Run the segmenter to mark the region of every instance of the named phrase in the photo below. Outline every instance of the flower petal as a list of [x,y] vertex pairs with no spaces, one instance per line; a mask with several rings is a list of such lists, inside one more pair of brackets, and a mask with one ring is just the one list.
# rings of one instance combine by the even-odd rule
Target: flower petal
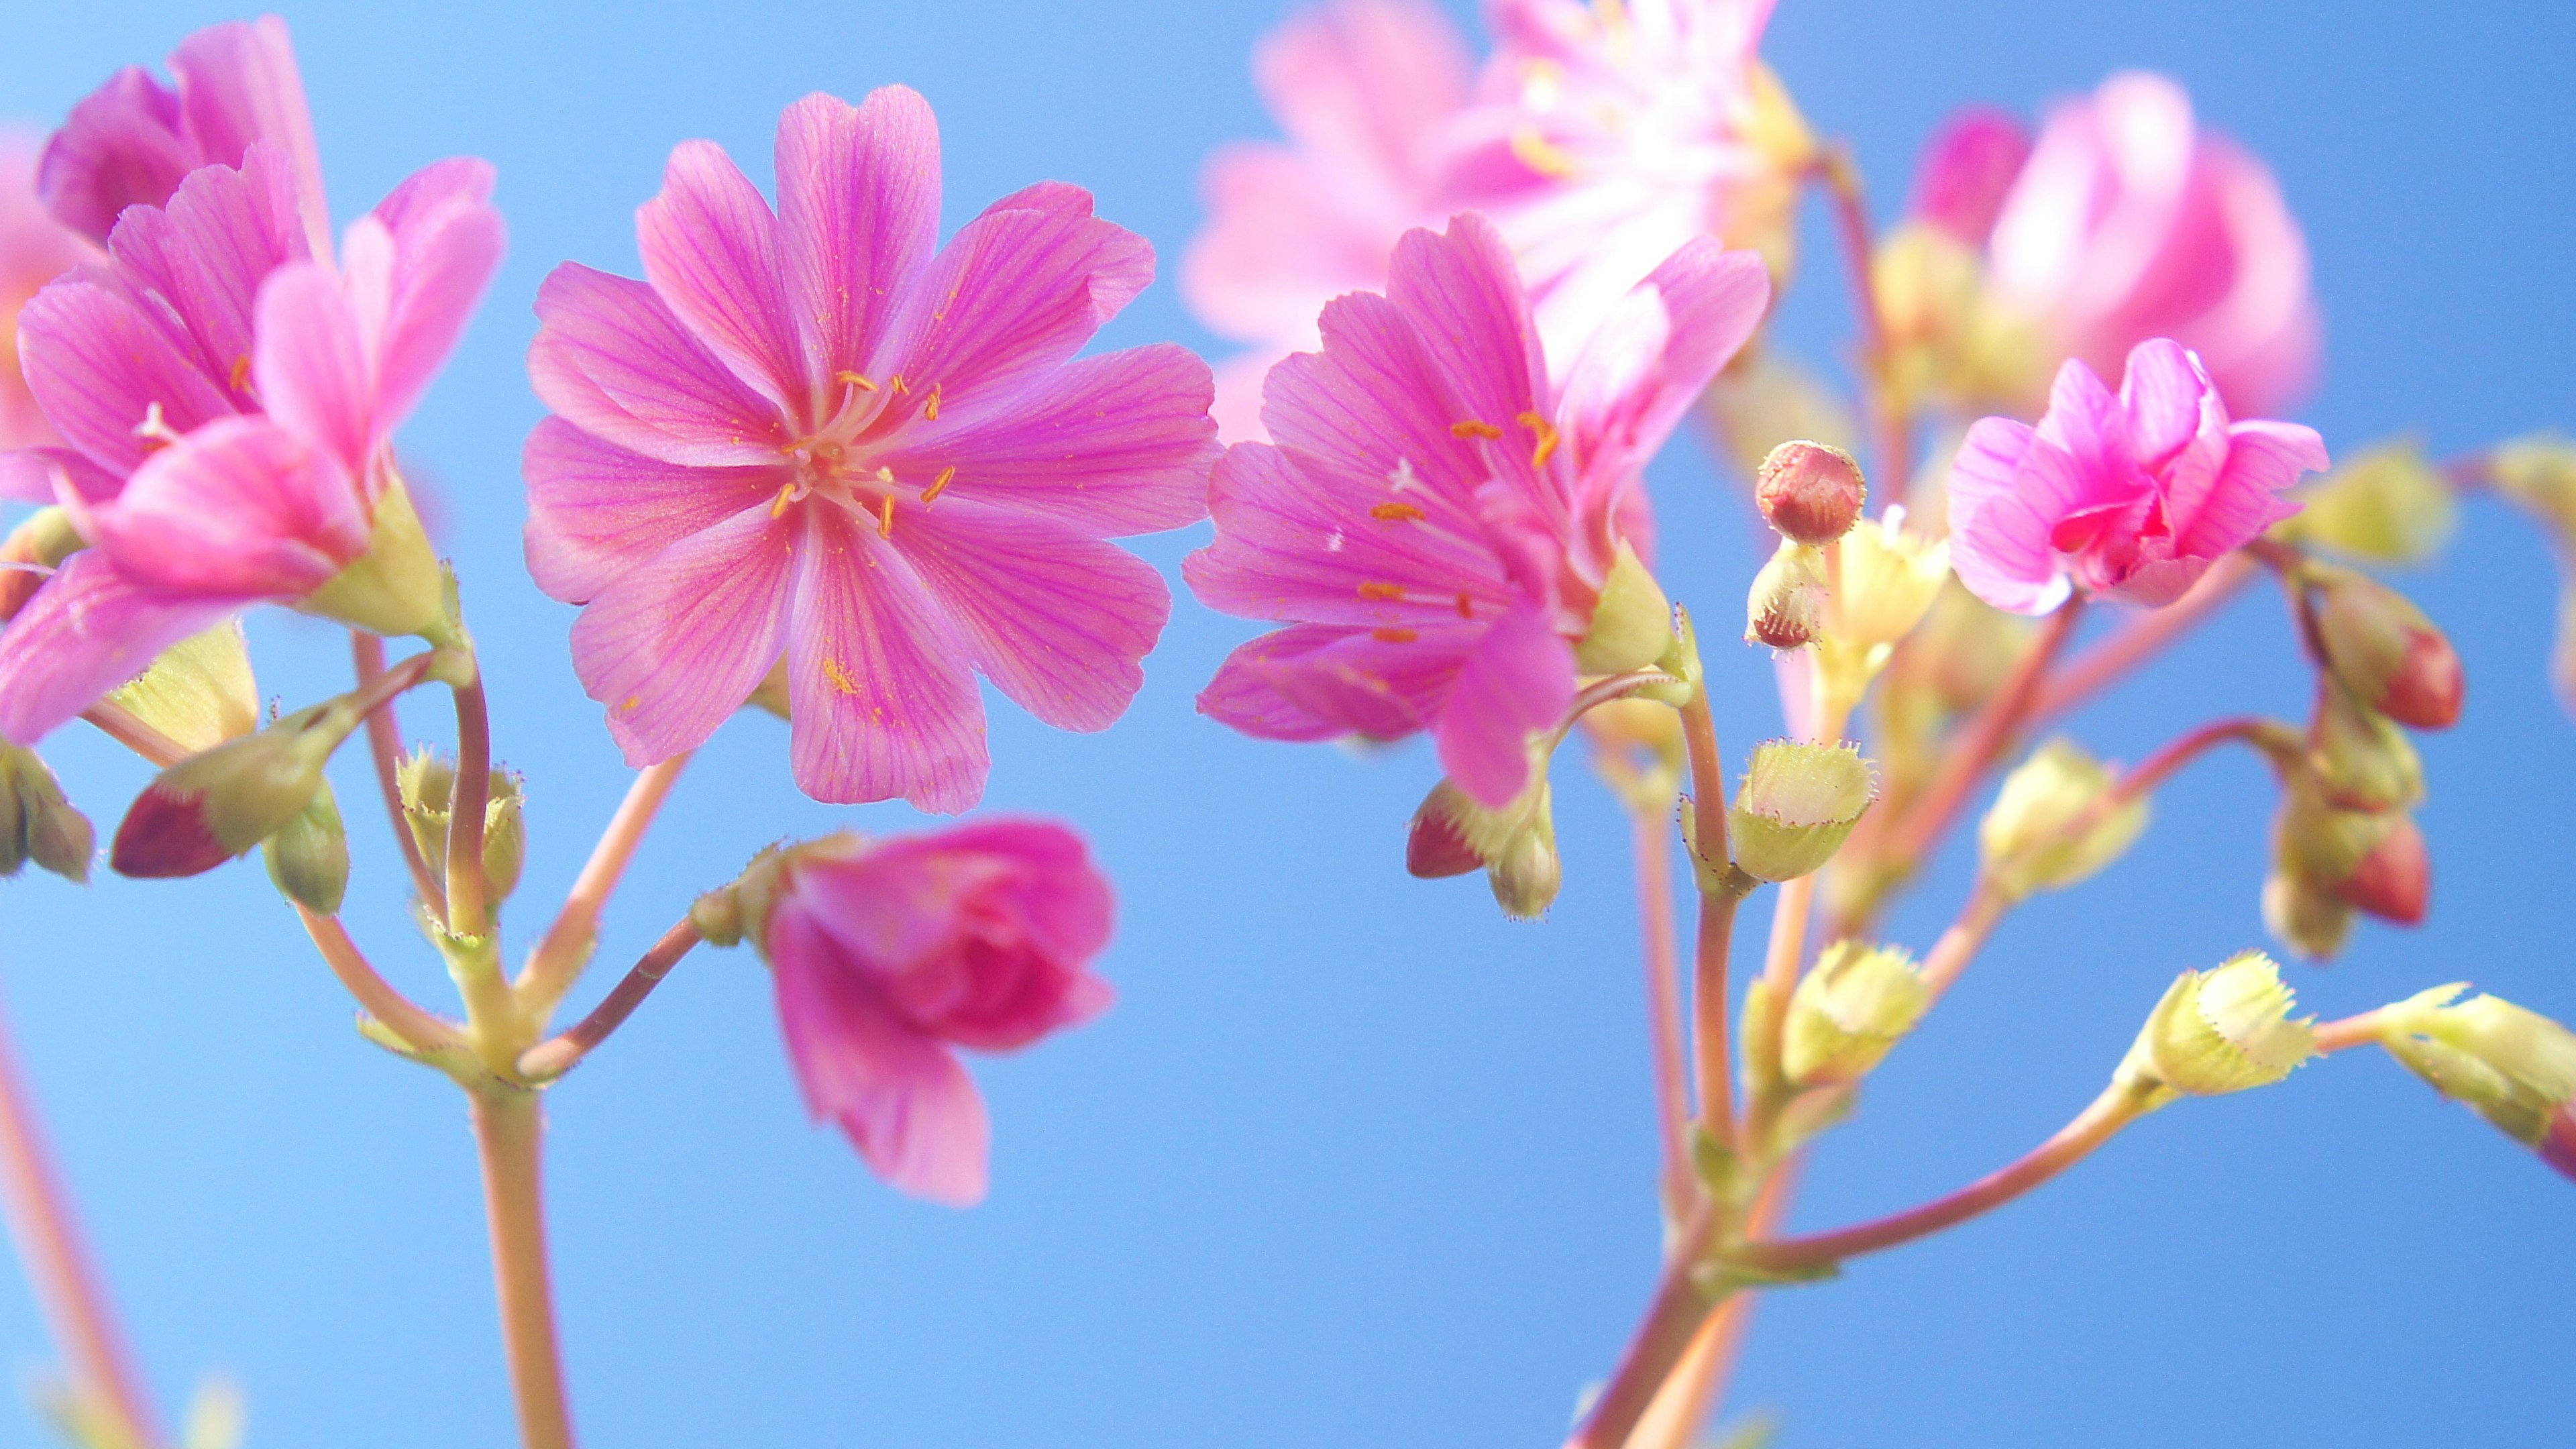
[[531,432],[522,456],[530,513],[524,532],[527,565],[540,590],[563,602],[586,603],[677,541],[772,500],[793,474],[786,466],[702,468],[670,463],[633,453],[591,436],[560,417],[548,416]]
[[1574,440],[1589,477],[1606,461],[1616,467],[1641,464],[1660,450],[1670,432],[1759,325],[1771,300],[1769,276],[1757,252],[1723,250],[1715,241],[1700,237],[1673,254],[1605,318],[1566,378],[1559,422]]
[[1210,477],[1209,497],[1217,528],[1214,541],[1184,560],[1184,578],[1204,605],[1239,616],[1369,627],[1499,616],[1514,598],[1490,551],[1483,543],[1395,509],[1376,515],[1370,509],[1392,497],[1382,486],[1339,478],[1313,459],[1300,459],[1267,444],[1240,444],[1226,452]]
[[1013,392],[944,410],[936,422],[918,418],[893,436],[875,459],[905,478],[931,478],[952,465],[957,471],[941,496],[975,500],[1059,520],[1097,538],[1177,528],[1207,515],[1207,473],[1220,451],[1208,413],[1212,387],[1208,366],[1182,346],[1166,343],[1076,360]]
[[950,495],[930,509],[899,511],[889,540],[944,609],[967,645],[977,668],[1007,696],[1051,727],[1084,731],[1104,730],[1124,713],[1144,681],[1140,661],[1153,648],[1170,613],[1170,594],[1158,571],[1133,555],[1051,519],[1020,515]]
[[2253,420],[2234,424],[2229,430],[2227,458],[2206,500],[2193,516],[2175,519],[2177,551],[2210,559],[2244,545],[2278,522],[2299,512],[2299,504],[2281,496],[2305,472],[2324,472],[2329,466],[2328,452],[2315,430],[2290,423]]
[[57,499],[57,473],[75,496],[94,502],[112,497],[125,481],[70,449],[47,447],[30,447],[0,453],[0,499],[43,505],[54,503]]
[[368,549],[371,518],[359,502],[352,478],[333,457],[275,419],[237,416],[216,421],[157,453],[132,475],[119,495],[91,511],[97,542],[137,584],[176,592],[227,597],[297,598],[318,588]]
[[63,438],[112,473],[131,473],[157,444],[135,434],[157,404],[165,427],[181,434],[234,411],[229,401],[182,350],[172,334],[123,297],[78,277],[49,285],[27,304],[19,317],[20,353],[28,385]]
[[251,147],[238,170],[224,165],[202,167],[185,178],[163,212],[136,209],[120,222],[111,243],[118,274],[159,293],[196,349],[195,365],[229,397],[229,408],[252,412],[258,407],[245,366],[254,355],[256,297],[263,280],[279,266],[311,256],[298,214],[287,162],[276,146],[264,142]]
[[907,86],[886,86],[874,91],[857,107],[822,93],[801,99],[782,114],[776,140],[779,250],[794,314],[809,320],[810,375],[822,380],[866,368],[874,358],[900,299],[908,295],[935,246],[941,188],[937,121],[926,101]]
[[186,124],[200,151],[201,160],[235,165],[254,143],[266,141],[280,147],[287,160],[312,254],[325,254],[330,243],[329,219],[317,146],[289,32],[283,21],[270,15],[256,21],[219,24],[189,35],[170,55],[170,67],[179,84]]
[[648,285],[565,262],[542,285],[536,307],[542,325],[530,353],[531,379],[545,404],[586,431],[633,451],[675,463],[709,466],[774,462],[791,440],[775,405],[740,380],[691,335]]
[[1477,439],[1458,436],[1451,425],[1462,421],[1410,324],[1387,299],[1367,292],[1337,298],[1321,313],[1322,352],[1290,354],[1270,370],[1264,382],[1263,421],[1275,443],[1340,475],[1385,481],[1407,474],[1423,486],[1406,499],[1425,508],[1435,524],[1469,531],[1478,527],[1473,495],[1489,475]]
[[1450,779],[1475,800],[1494,809],[1508,806],[1529,782],[1528,740],[1532,734],[1556,728],[1573,702],[1576,684],[1572,650],[1536,605],[1522,605],[1493,625],[1466,661],[1433,728],[1442,764]]
[[149,666],[163,650],[236,614],[251,600],[174,595],[136,584],[99,550],[72,554],[0,633],[0,738],[29,747]]
[[128,66],[74,106],[64,125],[47,144],[39,165],[37,188],[47,210],[62,224],[104,244],[127,206],[163,206],[200,159],[181,131],[179,96],[142,68]]
[[795,520],[773,518],[766,506],[746,510],[670,546],[599,592],[570,632],[576,671],[590,697],[606,705],[609,728],[631,765],[641,767],[698,747],[745,702],[778,659],[788,604]]
[[391,234],[393,266],[386,317],[379,344],[376,428],[384,435],[399,427],[454,349],[499,268],[506,245],[506,227],[489,199],[494,183],[493,167],[479,158],[461,157],[433,163],[409,176],[372,214]]
[[[375,368],[355,310],[343,296],[339,282],[320,263],[307,261],[279,268],[260,288],[254,374],[269,416],[330,451],[353,477],[366,475],[374,452],[376,403]],[[381,273],[389,258],[381,256],[375,264],[360,263],[352,269]]]
[[1965,587],[1992,606],[2020,614],[2043,614],[2062,602],[2070,587],[2051,544],[2051,532],[2061,512],[2053,506],[2038,507],[2022,494],[2025,466],[2036,446],[2032,430],[2018,421],[1987,417],[1972,426],[1954,461],[1948,482],[1953,566]]
[[1406,637],[1384,637],[1374,630],[1300,623],[1253,640],[1235,649],[1197,699],[1198,710],[1221,723],[1256,738],[1310,742],[1354,734],[1384,741],[1417,733],[1435,716],[1487,626],[1461,623],[1435,629],[1399,632]]
[[2119,396],[2140,467],[2158,473],[2198,435],[2202,427],[2204,404],[2214,399],[2215,389],[2196,357],[2170,338],[2153,338],[2139,344],[2129,355]]
[[707,141],[687,141],[674,148],[667,162],[662,190],[638,211],[637,228],[645,275],[660,296],[704,344],[734,370],[792,414],[808,405],[808,383],[798,336],[781,277],[776,224],[767,202],[718,145]]
[[926,812],[959,813],[980,799],[989,767],[981,702],[967,664],[969,651],[902,556],[834,505],[807,505],[794,590],[794,614],[787,655],[792,717],[792,759],[799,788],[829,803],[857,803],[901,796]]
[[[1480,423],[1511,438],[1518,419],[1553,413],[1546,387],[1547,372],[1511,251],[1498,232],[1480,214],[1468,213],[1452,219],[1448,232],[1411,231],[1398,244],[1391,259],[1387,298],[1410,324],[1441,386],[1441,400],[1454,412],[1449,424]],[[1539,487],[1529,448],[1507,440],[1484,451],[1484,472],[1529,492]]]

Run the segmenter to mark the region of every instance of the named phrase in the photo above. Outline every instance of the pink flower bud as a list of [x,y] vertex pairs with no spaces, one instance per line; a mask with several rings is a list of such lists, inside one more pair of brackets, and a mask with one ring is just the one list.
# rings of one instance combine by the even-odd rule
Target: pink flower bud
[[1487,863],[1468,842],[1455,816],[1444,805],[1443,792],[1457,793],[1445,780],[1415,814],[1409,828],[1406,850],[1406,869],[1415,878],[1430,879],[1453,877],[1483,868]]
[[2429,854],[2421,832],[2409,816],[2400,813],[2347,877],[2329,887],[2334,895],[2366,913],[2401,924],[2412,925],[2422,922],[2428,907],[2430,883]]
[[2543,1161],[2567,1177],[2576,1180],[2576,1104],[2562,1104],[2551,1114],[2546,1135],[2537,1147]]
[[111,866],[121,874],[145,879],[198,875],[254,848],[301,816],[323,785],[323,770],[332,753],[362,720],[346,697],[290,714],[261,732],[236,738],[171,766],[140,795],[119,827],[111,852]]
[[1840,538],[1852,528],[1865,506],[1866,484],[1860,467],[1850,454],[1830,445],[1806,440],[1781,443],[1766,457],[1757,474],[1756,499],[1761,512],[1774,529],[1796,542],[1820,545]]
[[240,852],[225,847],[214,834],[205,793],[173,788],[165,777],[145,789],[122,820],[111,847],[111,865],[119,874],[137,878],[177,878],[198,875],[215,868]]
[[2418,729],[2443,729],[2455,723],[2461,710],[2466,682],[2458,655],[2441,631],[2405,596],[2359,573],[2336,569],[2325,574],[2315,618],[2330,666],[2363,702],[2392,719]]

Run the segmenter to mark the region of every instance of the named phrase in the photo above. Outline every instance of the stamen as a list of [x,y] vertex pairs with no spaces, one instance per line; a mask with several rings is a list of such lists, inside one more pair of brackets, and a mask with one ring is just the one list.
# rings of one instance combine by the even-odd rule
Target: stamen
[[1414,642],[1419,638],[1418,632],[1410,629],[1387,627],[1371,629],[1372,637],[1381,642],[1400,644]]
[[843,370],[835,374],[836,380],[856,387],[863,391],[874,392],[879,390],[877,384],[864,375],[854,371]]
[[631,712],[640,707],[641,702],[640,695],[630,695],[620,705],[620,712]]
[[936,383],[925,407],[925,420],[936,421],[939,415],[942,385]]
[[1491,440],[1501,438],[1503,434],[1501,429],[1485,422],[1470,419],[1453,423],[1450,428],[1453,437],[1461,439],[1476,438]]
[[792,481],[782,486],[770,509],[770,517],[774,520],[780,518],[794,500],[795,483]]
[[230,370],[229,383],[231,390],[238,392],[247,391],[252,367],[252,360],[247,354],[235,358]]
[[159,446],[181,442],[181,435],[168,424],[164,416],[162,406],[156,400],[147,404],[146,418],[132,429],[132,435]]
[[875,473],[877,481],[887,484],[893,484],[896,480],[890,468],[886,466],[880,466]]
[[1538,174],[1555,179],[1569,179],[1578,172],[1579,166],[1574,157],[1551,141],[1534,125],[1525,124],[1512,131],[1509,144],[1513,156]]
[[957,471],[953,464],[942,469],[930,487],[923,492],[920,499],[926,508],[946,488],[953,479]]
[[895,393],[907,393],[911,391],[901,374],[894,374],[889,381],[889,385]]
[[881,539],[890,540],[894,525],[894,498],[889,494],[882,497],[878,532]]
[[1397,601],[1404,598],[1406,591],[1403,585],[1380,582],[1362,582],[1355,587],[1358,595],[1361,599],[1381,601]]
[[1560,439],[1558,430],[1543,417],[1532,410],[1518,415],[1517,421],[1537,435],[1532,457],[1532,468],[1544,468],[1558,446]]
[[1400,502],[1389,502],[1373,505],[1370,510],[1371,517],[1388,522],[1421,520],[1427,516],[1423,509],[1413,504]]
[[1473,601],[1471,595],[1465,591],[1460,591],[1456,597],[1456,611],[1462,619],[1474,619]]

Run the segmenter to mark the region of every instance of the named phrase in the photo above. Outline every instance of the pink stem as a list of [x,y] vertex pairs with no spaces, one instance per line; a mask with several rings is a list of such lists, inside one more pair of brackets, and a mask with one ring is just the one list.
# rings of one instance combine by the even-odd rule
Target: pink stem
[[685,753],[646,768],[638,775],[576,880],[556,918],[516,985],[520,992],[546,1004],[560,999],[587,961],[601,912],[690,756]]
[[1640,813],[1634,823],[1636,867],[1649,1020],[1651,1057],[1660,1137],[1663,1146],[1666,1201],[1676,1207],[1687,1199],[1691,1178],[1686,1136],[1690,1114],[1683,1065],[1684,1056],[1678,986],[1679,967],[1670,878],[1669,820]]
[[[403,748],[394,702],[390,701],[367,715],[366,730],[375,774],[388,819],[416,892],[429,909],[443,918],[445,911],[445,896],[437,875],[430,869],[409,826],[402,801],[398,770]],[[351,635],[356,674],[362,688],[373,684],[385,673],[385,650],[381,637],[354,629]]]
[[597,1006],[577,1024],[519,1057],[519,1073],[530,1080],[549,1080],[562,1076],[615,1031],[702,938],[693,923],[685,918],[666,932]]

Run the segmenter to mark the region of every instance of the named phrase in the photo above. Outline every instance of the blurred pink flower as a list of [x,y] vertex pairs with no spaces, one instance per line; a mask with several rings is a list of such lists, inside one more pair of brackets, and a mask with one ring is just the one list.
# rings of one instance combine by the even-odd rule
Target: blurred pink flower
[[2069,359],[2058,373],[2048,408],[2037,428],[2001,417],[1982,418],[1968,433],[1949,478],[1952,561],[1963,584],[1992,606],[2021,614],[2045,614],[2063,602],[2071,588],[2155,608],[2178,599],[2218,559],[2299,510],[2279,495],[2303,473],[2327,468],[2327,451],[2313,429],[2275,421],[2232,422],[2202,360],[2172,340],[2155,339],[2135,348],[2117,397],[2082,359]]
[[80,236],[51,220],[38,201],[34,189],[35,148],[27,136],[0,130],[0,451],[58,442],[25,385],[18,358],[17,335],[19,313],[23,305],[47,283],[97,254]]
[[251,144],[265,140],[279,148],[282,173],[291,185],[308,253],[327,256],[331,234],[318,152],[288,28],[277,16],[250,22],[227,22],[191,34],[168,57],[176,87],[165,86],[139,66],[120,71],[79,104],[49,143],[39,166],[37,187],[47,207],[61,223],[103,243],[128,205],[165,206],[191,171],[212,164],[241,168]]
[[1422,0],[1334,0],[1323,9],[1296,18],[1264,38],[1253,56],[1256,85],[1289,141],[1227,145],[1209,158],[1202,184],[1211,216],[1184,258],[1181,281],[1185,301],[1213,332],[1256,349],[1219,369],[1215,414],[1226,438],[1259,437],[1260,378],[1279,357],[1317,345],[1316,314],[1332,296],[1383,285],[1389,251],[1403,231],[1439,217],[1450,124],[1470,96],[1471,66],[1464,39],[1438,8]]
[[2171,337],[2200,355],[2231,408],[2242,413],[2274,412],[2294,404],[2314,381],[2320,337],[2304,238],[2268,168],[2229,139],[2197,128],[2188,95],[2166,77],[2128,72],[2108,79],[2092,96],[2053,110],[1994,221],[1988,252],[1989,275],[2000,297],[2037,319],[2065,353],[2107,372],[2136,345],[2152,337]]
[[989,765],[975,671],[1049,725],[1097,731],[1124,713],[1170,609],[1159,573],[1103,539],[1178,527],[1205,516],[1205,474],[1216,453],[1206,364],[1169,343],[1076,360],[1074,353],[1152,279],[1153,255],[1145,240],[1093,216],[1088,192],[1049,181],[1005,197],[935,248],[940,189],[936,119],[917,93],[888,86],[857,107],[819,93],[788,107],[777,131],[777,213],[715,144],[691,141],[673,151],[662,192],[638,213],[646,282],[563,264],[544,283],[529,370],[550,409],[526,446],[528,566],[542,590],[585,608],[571,633],[576,669],[633,765],[695,749],[785,660],[797,783],[816,798],[846,802],[901,796],[927,810],[958,812],[980,799]]
[[1112,1002],[1112,988],[1087,968],[1112,935],[1113,895],[1076,834],[1051,823],[992,819],[928,835],[869,842],[848,835],[790,852],[758,943],[774,970],[779,1009],[792,1062],[811,1112],[835,1120],[876,1172],[904,1191],[955,1206],[972,1205],[986,1193],[989,1126],[983,1100],[953,1049],[1006,1052],[1098,1015]]
[[1268,375],[1264,418],[1276,443],[1237,443],[1217,465],[1209,490],[1218,536],[1184,565],[1189,586],[1211,608],[1291,625],[1237,648],[1199,699],[1202,711],[1244,733],[1271,739],[1394,738],[1429,728],[1452,780],[1481,802],[1502,806],[1528,781],[1527,737],[1557,725],[1576,688],[1571,642],[1584,635],[1618,544],[1636,529],[1640,470],[1713,375],[1758,326],[1770,289],[1759,258],[1701,238],[1684,245],[1613,310],[1561,386],[1553,382],[1505,241],[1481,216],[1456,217],[1445,234],[1414,230],[1396,247],[1387,292],[1346,295],[1324,309],[1322,351],[1291,356]]
[[1970,106],[1956,113],[1946,122],[1919,162],[1908,206],[1909,216],[1935,225],[1969,247],[1982,248],[1987,244],[2005,199],[2029,157],[2033,145],[2026,129],[2012,114],[1987,106]]

